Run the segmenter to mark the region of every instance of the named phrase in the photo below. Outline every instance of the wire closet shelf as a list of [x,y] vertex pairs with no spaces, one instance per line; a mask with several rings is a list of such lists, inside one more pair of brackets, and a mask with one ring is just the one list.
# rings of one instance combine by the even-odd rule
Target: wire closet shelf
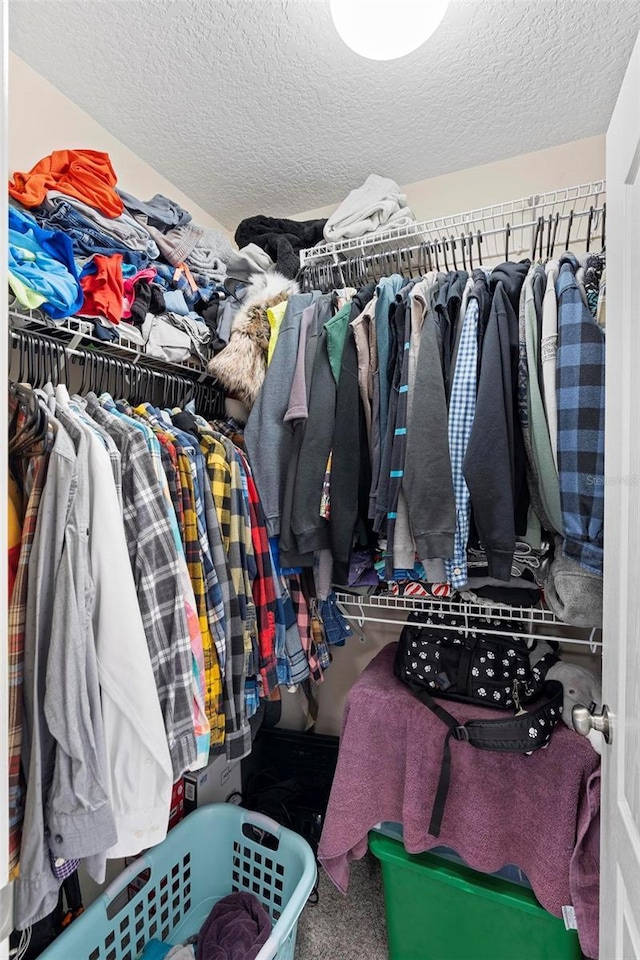
[[606,222],[606,182],[602,180],[532,195],[521,199],[503,202],[386,230],[356,238],[321,244],[300,251],[300,263],[302,274],[358,260],[366,270],[425,270],[427,262],[438,263],[440,269],[468,268],[494,261],[531,256],[556,256],[577,245],[604,245]]
[[[344,592],[336,592],[337,602],[344,615],[361,626],[368,622],[398,626],[407,622],[407,618],[397,619],[392,612],[419,613],[428,618],[430,614],[454,614],[465,618],[465,628],[470,633],[477,631],[496,636],[515,635],[508,625],[509,621],[523,626],[516,635],[527,639],[546,641],[552,640],[589,647],[592,653],[597,653],[602,646],[601,631],[595,628],[586,631],[570,627],[548,610],[540,607],[525,608],[468,602],[451,598],[433,598],[401,597],[385,594],[364,595]],[[501,622],[497,628],[477,622],[479,617]],[[450,626],[446,624],[438,624],[438,628],[459,631],[459,626]],[[573,633],[588,634],[588,636],[566,636],[567,629]]]
[[26,310],[9,298],[9,338],[10,360],[17,354],[18,379],[22,379],[24,369],[30,370],[40,387],[49,378],[55,383],[66,381],[72,369],[79,367],[90,388],[100,392],[110,386],[142,395],[159,389],[167,403],[176,406],[188,394],[211,416],[223,415],[225,399],[215,379],[208,375],[202,363],[195,359],[178,363],[155,357],[145,352],[143,342],[124,329],[119,332],[119,341],[104,341],[94,335],[92,323],[80,317],[70,317],[55,322],[37,310]]

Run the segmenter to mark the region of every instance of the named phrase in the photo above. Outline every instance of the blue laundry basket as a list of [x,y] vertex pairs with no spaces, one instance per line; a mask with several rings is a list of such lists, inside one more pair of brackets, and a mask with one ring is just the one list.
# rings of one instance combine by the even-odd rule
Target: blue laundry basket
[[303,838],[262,815],[230,804],[216,804],[197,809],[170,832],[165,841],[136,860],[111,885],[41,956],[40,960],[137,960],[148,940],[156,939],[177,945],[198,932],[217,901],[235,891],[253,893],[270,913],[273,925],[271,935],[256,960],[293,960],[298,919],[315,884],[317,872],[313,852]]

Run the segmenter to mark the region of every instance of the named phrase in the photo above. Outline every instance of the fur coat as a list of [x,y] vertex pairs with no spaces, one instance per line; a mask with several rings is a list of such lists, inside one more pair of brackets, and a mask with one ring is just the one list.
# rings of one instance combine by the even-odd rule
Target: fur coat
[[267,309],[276,305],[299,291],[298,285],[277,272],[269,272],[255,280],[246,292],[241,307],[235,316],[228,345],[208,363],[208,372],[215,377],[226,393],[241,401],[248,407],[252,407],[262,387],[267,369],[267,355],[270,336],[270,326],[267,316]]

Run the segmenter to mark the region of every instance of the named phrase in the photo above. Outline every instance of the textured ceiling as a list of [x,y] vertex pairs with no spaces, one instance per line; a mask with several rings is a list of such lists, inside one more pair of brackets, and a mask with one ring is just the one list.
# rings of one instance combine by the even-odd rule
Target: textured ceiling
[[[383,63],[363,60],[345,47],[334,31],[325,0],[11,0],[10,43],[15,52],[110,131],[230,229],[246,216],[258,213],[283,216],[340,200],[372,171],[406,183],[600,133],[605,131],[640,22],[639,0],[453,0],[440,29],[423,47],[401,60]],[[390,3],[389,29],[393,29],[393,7]]]

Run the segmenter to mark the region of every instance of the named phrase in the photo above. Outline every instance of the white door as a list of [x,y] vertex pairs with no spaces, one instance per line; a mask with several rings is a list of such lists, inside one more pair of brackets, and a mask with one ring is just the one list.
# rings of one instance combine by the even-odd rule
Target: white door
[[603,697],[612,714],[612,744],[603,749],[603,773],[600,920],[600,960],[640,960],[640,425],[640,37],[633,52],[607,135],[607,350],[605,490],[605,581]]

